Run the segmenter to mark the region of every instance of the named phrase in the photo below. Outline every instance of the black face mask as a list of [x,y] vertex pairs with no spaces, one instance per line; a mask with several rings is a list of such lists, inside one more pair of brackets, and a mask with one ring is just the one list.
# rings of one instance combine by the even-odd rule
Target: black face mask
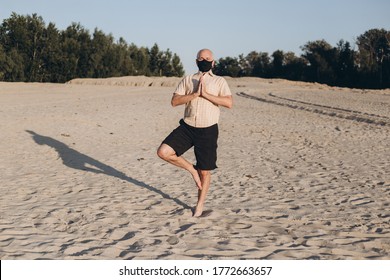
[[202,61],[197,60],[197,65],[199,69],[199,71],[203,72],[207,72],[211,70],[212,68],[212,62],[214,61],[200,60]]

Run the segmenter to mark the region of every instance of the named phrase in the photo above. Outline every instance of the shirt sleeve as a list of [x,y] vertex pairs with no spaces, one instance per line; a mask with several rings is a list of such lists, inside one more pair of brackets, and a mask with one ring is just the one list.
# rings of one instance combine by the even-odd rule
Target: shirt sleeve
[[174,93],[180,95],[185,95],[186,93],[186,87],[187,81],[186,83],[187,78],[183,78],[178,85],[175,90]]
[[225,79],[223,78],[222,77],[221,81],[220,96],[231,96],[232,94],[230,89]]

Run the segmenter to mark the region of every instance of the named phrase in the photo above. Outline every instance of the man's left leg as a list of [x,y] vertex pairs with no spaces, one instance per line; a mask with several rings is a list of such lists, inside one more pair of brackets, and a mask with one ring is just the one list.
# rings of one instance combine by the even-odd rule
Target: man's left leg
[[210,187],[211,173],[209,170],[198,170],[202,185],[202,190],[198,190],[198,200],[194,213],[193,217],[199,217],[201,216],[203,211],[204,205],[209,188]]

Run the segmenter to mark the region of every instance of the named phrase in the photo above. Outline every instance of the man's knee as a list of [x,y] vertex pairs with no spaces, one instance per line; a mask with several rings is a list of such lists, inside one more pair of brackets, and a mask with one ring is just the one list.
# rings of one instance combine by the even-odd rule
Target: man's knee
[[198,170],[199,174],[202,178],[210,176],[211,174],[210,170]]
[[158,148],[157,153],[157,154],[160,158],[165,160],[169,158],[176,153],[174,151],[172,148],[165,144],[163,144]]
[[158,157],[162,158],[160,159],[165,159],[167,157],[167,153],[166,151],[162,146],[162,145],[158,148],[157,153]]

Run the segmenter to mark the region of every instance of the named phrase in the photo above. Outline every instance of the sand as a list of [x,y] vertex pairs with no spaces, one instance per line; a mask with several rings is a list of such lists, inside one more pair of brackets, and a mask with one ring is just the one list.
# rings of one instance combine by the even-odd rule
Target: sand
[[[197,190],[189,174],[164,162],[156,156],[156,150],[163,138],[178,125],[184,107],[170,107],[170,97],[179,78],[124,77],[94,80],[80,79],[64,84],[0,83],[0,142],[0,259],[11,259],[279,259],[390,259],[390,89],[380,91],[336,88],[318,84],[249,78],[227,79],[234,95],[234,108],[221,111],[218,169],[212,172],[212,184],[206,203],[207,217],[192,218],[191,211],[196,202]],[[185,156],[193,162],[194,158],[191,149]]]

